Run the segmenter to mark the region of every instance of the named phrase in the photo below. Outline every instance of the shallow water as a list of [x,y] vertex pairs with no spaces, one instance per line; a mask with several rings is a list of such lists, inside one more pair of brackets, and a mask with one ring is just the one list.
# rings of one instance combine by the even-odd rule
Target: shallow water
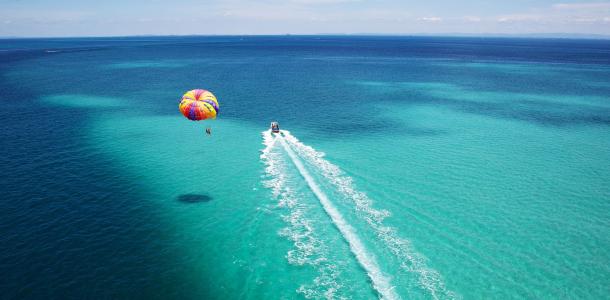
[[[610,45],[608,41],[509,39],[364,37],[169,37],[159,38],[1,40],[0,61],[1,173],[0,232],[0,286],[6,298],[40,298],[289,299],[293,298],[372,299],[379,297],[409,299],[521,299],[560,298],[604,299],[610,292]],[[212,122],[213,136],[204,136],[205,124],[188,121],[178,114],[177,103],[183,91],[199,87],[211,89],[221,101],[220,118]],[[277,142],[265,129],[273,119],[291,132]]]

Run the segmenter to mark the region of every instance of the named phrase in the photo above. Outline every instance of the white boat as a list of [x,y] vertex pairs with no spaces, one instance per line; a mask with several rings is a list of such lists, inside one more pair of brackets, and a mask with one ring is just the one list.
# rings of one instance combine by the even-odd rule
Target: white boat
[[270,128],[273,133],[280,133],[279,124],[278,122],[271,122]]

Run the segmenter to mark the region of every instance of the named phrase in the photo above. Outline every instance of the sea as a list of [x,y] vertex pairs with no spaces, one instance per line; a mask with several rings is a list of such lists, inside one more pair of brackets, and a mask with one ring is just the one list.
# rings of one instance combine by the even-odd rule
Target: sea
[[[0,299],[610,299],[610,40],[467,37],[347,36],[204,36],[0,39]],[[180,115],[178,104],[185,91],[199,88],[214,92],[220,104],[218,119],[193,122]],[[283,134],[270,133],[269,123],[278,121]]]

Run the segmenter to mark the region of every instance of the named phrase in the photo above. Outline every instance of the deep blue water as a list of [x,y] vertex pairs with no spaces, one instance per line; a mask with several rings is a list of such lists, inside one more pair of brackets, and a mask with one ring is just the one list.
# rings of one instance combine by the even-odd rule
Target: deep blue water
[[[379,209],[391,213],[385,222],[427,262],[421,266],[399,255],[393,259],[384,244],[350,204],[338,205],[403,298],[577,298],[598,299],[608,297],[610,282],[610,74],[610,41],[603,40],[472,38],[435,37],[223,36],[215,37],[177,37],[0,39],[0,194],[0,289],[6,299],[75,298],[243,299],[320,297],[375,298],[379,295],[342,238],[293,168],[282,169],[288,188],[304,193],[293,196],[309,209],[315,251],[299,263],[290,260],[291,250],[301,251],[295,232],[303,229],[281,217],[302,212],[278,204],[265,182],[280,175],[267,173],[257,154],[262,148],[260,134],[271,120],[277,120],[303,142],[327,154],[327,160],[342,169]],[[221,113],[212,140],[204,140],[198,126],[179,117],[176,103],[183,92],[193,88],[211,89],[221,101]],[[421,270],[430,268],[437,274],[431,288],[421,283]],[[316,181],[325,182],[323,170],[311,160],[308,166]],[[348,196],[321,185],[334,200]],[[417,266],[405,271],[397,266],[404,262]],[[329,264],[312,263],[313,254]],[[317,276],[331,283],[312,283]],[[276,159],[291,162],[279,153]]]

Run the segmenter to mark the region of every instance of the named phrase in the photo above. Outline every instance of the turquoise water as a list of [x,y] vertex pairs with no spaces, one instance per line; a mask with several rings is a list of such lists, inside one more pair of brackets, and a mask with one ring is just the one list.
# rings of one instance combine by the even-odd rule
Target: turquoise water
[[[610,293],[610,44],[606,41],[456,38],[315,37],[191,37],[95,39],[2,40],[0,72],[2,200],[0,204],[0,270],[5,277],[0,283],[6,298],[279,299],[605,299]],[[191,122],[181,116],[176,106],[183,91],[198,87],[211,89],[220,100],[220,118],[212,122],[213,136],[203,134],[206,124]],[[286,136],[276,138],[266,130],[270,121],[279,121]]]

